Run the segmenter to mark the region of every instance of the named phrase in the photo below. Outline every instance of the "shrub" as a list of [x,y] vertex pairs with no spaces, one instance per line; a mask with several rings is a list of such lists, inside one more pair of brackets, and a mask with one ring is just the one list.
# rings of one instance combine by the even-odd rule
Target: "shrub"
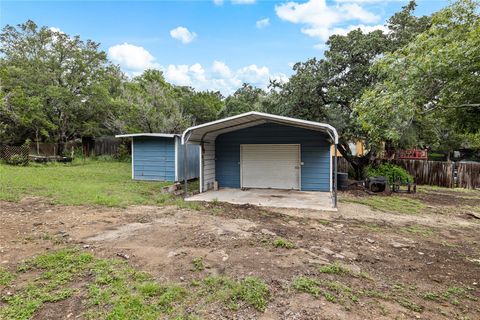
[[377,166],[373,166],[371,165],[366,168],[365,173],[365,177],[371,177],[382,176],[386,177],[389,183],[397,182],[401,182],[405,183],[409,182],[413,182],[413,178],[404,168],[388,163],[384,163]]
[[6,160],[7,165],[8,164],[13,165],[27,165],[28,163],[28,157],[24,157],[24,156],[19,154],[15,154],[11,156]]

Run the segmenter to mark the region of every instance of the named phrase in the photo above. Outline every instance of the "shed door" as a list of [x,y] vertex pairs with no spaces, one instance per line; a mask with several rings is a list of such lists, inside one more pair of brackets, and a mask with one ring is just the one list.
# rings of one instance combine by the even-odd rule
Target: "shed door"
[[241,172],[241,187],[251,188],[299,189],[300,171],[300,145],[296,144],[244,144],[240,146]]

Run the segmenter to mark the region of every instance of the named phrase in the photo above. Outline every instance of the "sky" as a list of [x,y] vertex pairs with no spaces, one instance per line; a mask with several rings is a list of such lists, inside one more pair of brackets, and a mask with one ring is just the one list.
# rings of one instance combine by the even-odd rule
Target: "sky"
[[[30,19],[39,24],[70,35],[80,35],[83,40],[90,39],[101,43],[101,49],[108,53],[109,59],[130,76],[140,75],[144,69],[155,68],[162,70],[167,80],[178,85],[188,85],[200,90],[219,90],[225,95],[231,94],[245,82],[263,88],[267,88],[270,78],[285,82],[292,73],[292,64],[315,57],[321,58],[326,48],[325,42],[331,34],[342,34],[359,27],[365,31],[384,29],[385,21],[409,1],[398,0],[309,0],[305,1],[225,0],[181,1],[12,1],[0,0],[0,26],[15,25]],[[417,0],[418,6],[415,15],[428,15],[448,5],[448,0]]]

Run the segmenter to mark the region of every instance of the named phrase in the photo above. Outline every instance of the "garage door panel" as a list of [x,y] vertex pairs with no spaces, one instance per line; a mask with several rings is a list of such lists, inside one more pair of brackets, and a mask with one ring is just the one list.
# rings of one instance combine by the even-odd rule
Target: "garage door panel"
[[290,189],[299,189],[300,146],[295,144],[258,144],[254,145],[241,145],[241,159],[242,187],[253,188],[267,188]]

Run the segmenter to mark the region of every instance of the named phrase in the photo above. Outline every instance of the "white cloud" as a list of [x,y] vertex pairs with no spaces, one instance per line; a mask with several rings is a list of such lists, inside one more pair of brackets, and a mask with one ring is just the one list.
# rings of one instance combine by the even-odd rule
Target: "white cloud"
[[224,5],[223,4],[223,0],[213,0],[213,3],[218,6]]
[[60,33],[64,34],[64,33],[60,28],[54,27],[50,27],[49,30],[53,32]]
[[266,18],[256,21],[256,27],[259,29],[266,27],[270,25],[270,20],[269,18]]
[[213,61],[212,66],[206,69],[201,64],[197,63],[190,65],[169,65],[165,71],[165,76],[168,81],[177,85],[190,86],[200,90],[210,90],[219,91],[226,95],[233,93],[237,89],[245,82],[267,90],[270,80],[274,79],[278,81],[284,82],[288,81],[288,77],[282,73],[278,73],[272,74],[267,67],[254,64],[242,67],[234,71],[225,63],[221,61]]
[[225,78],[230,77],[232,73],[230,69],[224,62],[215,60],[212,65],[212,72],[220,76]]
[[187,44],[193,41],[197,36],[198,35],[194,32],[189,31],[186,27],[180,26],[179,27],[172,29],[170,32],[171,37],[175,39],[180,40],[182,43]]
[[255,0],[231,0],[232,4],[237,5],[249,4],[253,4],[257,1]]
[[373,3],[377,3],[384,2],[382,3],[393,2],[407,2],[407,0],[335,0],[335,2],[340,3],[357,3],[366,4]]
[[115,45],[108,49],[108,54],[110,59],[115,63],[119,64],[127,73],[134,74],[141,73],[143,70],[151,68],[159,68],[159,65],[156,61],[155,57],[148,52],[145,48],[126,43]]
[[301,32],[311,37],[317,38],[324,41],[341,25],[351,22],[359,24],[358,22],[365,24],[371,24],[379,21],[380,17],[362,7],[353,1],[335,5],[328,5],[326,0],[310,0],[304,3],[288,2],[275,6],[275,10],[278,17],[285,21],[303,25]]
[[249,83],[260,88],[267,89],[270,81],[274,79],[278,81],[284,82],[288,81],[288,77],[282,73],[271,73],[268,67],[253,64],[242,67],[235,70],[229,67],[225,62],[214,60],[211,66],[206,68],[199,63],[174,65],[176,64],[162,65],[157,62],[154,56],[143,47],[125,43],[112,46],[108,50],[109,58],[115,63],[119,64],[122,70],[129,76],[135,76],[140,75],[145,69],[158,69],[164,72],[166,80],[176,85],[193,87],[199,90],[210,90],[219,91],[225,95],[231,94],[245,82]]
[[388,33],[389,32],[388,28],[384,25],[376,25],[370,26],[361,24],[359,25],[351,25],[347,27],[343,28],[336,28],[332,29],[332,34],[346,35],[349,32],[356,29],[359,29],[365,33],[368,33],[376,30],[380,30],[384,33]]

